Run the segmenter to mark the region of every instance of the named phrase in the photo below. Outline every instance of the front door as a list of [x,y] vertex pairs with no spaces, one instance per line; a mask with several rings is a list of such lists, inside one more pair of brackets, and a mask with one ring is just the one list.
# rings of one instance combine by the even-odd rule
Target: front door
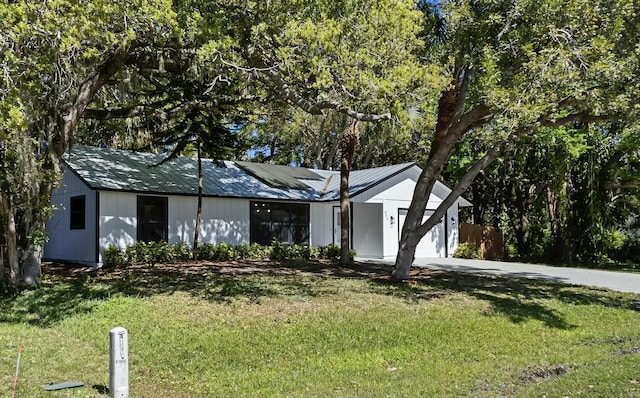
[[333,208],[333,243],[338,246],[342,245],[341,244],[341,212],[340,207],[336,206],[334,207]]

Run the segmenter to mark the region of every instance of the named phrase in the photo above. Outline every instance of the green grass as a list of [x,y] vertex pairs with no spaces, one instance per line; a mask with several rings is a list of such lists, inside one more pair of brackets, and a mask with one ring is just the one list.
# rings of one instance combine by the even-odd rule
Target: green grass
[[[18,345],[23,344],[17,397],[107,397],[109,330],[118,325],[129,330],[131,397],[465,397],[640,397],[640,296],[556,284],[422,270],[410,283],[392,284],[387,280],[389,269],[357,267],[342,270],[323,263],[280,266],[268,263],[259,265],[161,266],[87,276],[46,277],[44,287],[4,299],[0,305],[0,397],[11,397]],[[85,383],[83,388],[45,393],[43,385],[73,380]]]

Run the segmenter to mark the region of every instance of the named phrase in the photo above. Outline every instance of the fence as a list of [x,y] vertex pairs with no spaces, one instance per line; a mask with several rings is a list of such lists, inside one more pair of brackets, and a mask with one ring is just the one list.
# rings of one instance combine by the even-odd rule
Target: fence
[[459,228],[460,232],[459,239],[460,243],[470,242],[480,247],[482,258],[489,260],[502,260],[503,256],[503,238],[500,229],[495,227],[462,223]]

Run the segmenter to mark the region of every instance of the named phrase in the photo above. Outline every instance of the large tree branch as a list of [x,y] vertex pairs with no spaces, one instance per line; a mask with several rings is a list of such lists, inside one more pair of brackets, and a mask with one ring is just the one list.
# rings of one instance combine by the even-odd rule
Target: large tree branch
[[122,119],[134,117],[144,114],[146,110],[152,108],[152,114],[155,110],[154,106],[146,105],[139,105],[125,108],[99,109],[86,109],[81,118],[88,119],[99,120]]
[[267,67],[264,63],[259,63],[258,68],[259,72],[265,74],[276,87],[284,98],[286,100],[295,106],[308,113],[314,115],[322,115],[324,110],[333,110],[337,112],[345,114],[354,119],[361,121],[375,121],[388,120],[392,117],[390,113],[378,114],[371,114],[358,112],[336,101],[326,101],[314,102],[310,101],[291,88],[287,82],[271,67]]
[[468,188],[474,181],[476,176],[507,150],[510,144],[520,137],[532,133],[540,127],[555,127],[567,125],[573,123],[585,123],[607,121],[611,119],[609,115],[591,115],[586,112],[580,112],[560,118],[554,118],[550,119],[546,116],[541,116],[532,124],[521,128],[512,133],[502,141],[493,147],[469,169],[434,212],[431,217],[416,229],[416,233],[421,237],[425,235],[429,230],[435,226],[442,217],[446,215],[447,209],[452,206],[455,202]]
[[458,118],[452,126],[451,125],[452,136],[456,141],[468,131],[486,124],[491,120],[492,113],[488,106],[481,104],[476,106]]
[[459,75],[458,81],[462,80],[459,84],[459,88],[456,100],[454,115],[454,121],[460,118],[464,110],[464,106],[466,102],[471,84],[472,81],[475,75],[475,68],[468,65],[465,65],[460,72]]
[[540,126],[551,127],[556,127],[563,126],[574,123],[580,123],[587,124],[585,123],[604,122],[609,121],[612,119],[611,115],[590,115],[587,111],[573,114],[558,118],[554,118],[542,117],[540,121]]
[[86,119],[104,120],[129,118],[139,116],[145,114],[152,117],[156,117],[162,120],[167,120],[173,115],[183,112],[187,112],[193,110],[218,111],[224,107],[238,104],[244,102],[260,100],[255,96],[241,96],[237,97],[227,96],[221,96],[220,98],[206,101],[200,100],[195,100],[177,103],[172,107],[168,109],[158,109],[166,106],[171,103],[171,100],[163,100],[152,104],[131,106],[131,107],[107,109],[86,109],[82,117]]
[[98,90],[115,74],[122,68],[126,61],[128,54],[129,47],[128,43],[124,43],[117,48],[106,62],[102,64],[98,70],[87,78],[80,86],[77,94],[67,113],[63,115],[60,122],[61,126],[57,128],[52,139],[52,149],[54,154],[59,158],[62,156],[70,139],[86,108],[90,104]]

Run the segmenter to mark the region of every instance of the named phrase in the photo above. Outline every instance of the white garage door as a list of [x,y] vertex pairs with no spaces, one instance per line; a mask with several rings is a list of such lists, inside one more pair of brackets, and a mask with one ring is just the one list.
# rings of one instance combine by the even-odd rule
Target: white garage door
[[[418,244],[415,255],[416,258],[428,258],[445,257],[445,247],[446,245],[444,220],[441,220],[438,224],[433,227],[422,239]],[[402,227],[406,218],[407,209],[399,209],[399,237],[401,234]],[[429,218],[433,214],[434,210],[426,210],[424,215],[423,222]]]

